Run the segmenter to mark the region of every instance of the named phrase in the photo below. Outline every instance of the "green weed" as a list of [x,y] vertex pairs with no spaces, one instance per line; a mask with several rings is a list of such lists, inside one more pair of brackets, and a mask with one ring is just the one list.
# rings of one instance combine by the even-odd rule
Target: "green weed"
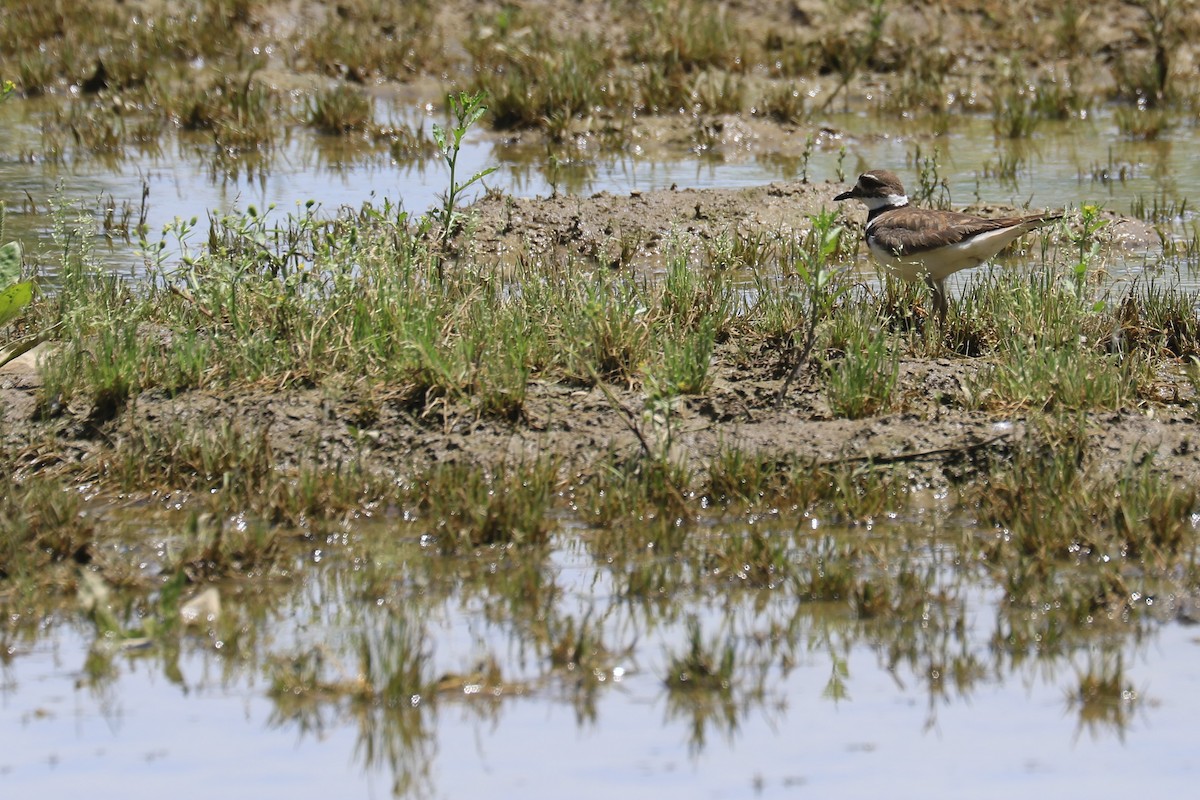
[[789,253],[798,286],[788,300],[806,310],[800,325],[792,334],[793,365],[777,396],[777,403],[781,403],[796,376],[807,363],[814,347],[819,326],[828,320],[835,306],[849,293],[850,285],[846,279],[845,270],[834,267],[833,260],[841,248],[842,227],[836,225],[836,212],[822,212],[812,218],[812,228],[801,245]]
[[5,532],[0,538],[0,582],[21,580],[48,581],[56,564],[73,566],[90,562],[93,556],[95,532],[93,522],[83,514],[78,494],[65,488],[57,478],[32,477],[18,483],[7,470],[0,480],[0,529]]
[[456,175],[458,159],[464,136],[487,111],[484,94],[478,92],[472,95],[461,92],[457,95],[450,95],[448,103],[455,121],[449,131],[436,124],[432,127],[433,137],[449,170],[449,183],[440,213],[443,245],[447,242],[458,226],[460,218],[456,207],[464,191],[494,171],[496,167],[486,167],[460,183]]
[[870,416],[888,408],[896,385],[899,367],[899,352],[890,342],[886,331],[881,329],[873,331],[865,326],[853,326],[845,340],[837,345],[843,351],[840,358],[828,357],[824,365],[827,372],[826,386],[830,407],[835,415],[852,419]]
[[1114,115],[1119,133],[1131,139],[1150,141],[1160,139],[1174,127],[1175,123],[1174,117],[1169,109],[1154,107],[1146,108],[1134,106],[1122,106],[1117,109]]

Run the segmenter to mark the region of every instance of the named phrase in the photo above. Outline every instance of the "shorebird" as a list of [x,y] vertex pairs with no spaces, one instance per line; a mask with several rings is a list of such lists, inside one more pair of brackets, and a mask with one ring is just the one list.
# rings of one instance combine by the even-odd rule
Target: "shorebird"
[[889,170],[872,170],[862,174],[853,188],[834,197],[836,201],[856,199],[864,203],[869,210],[865,234],[866,243],[876,261],[907,282],[923,280],[931,290],[939,322],[944,323],[948,306],[945,287],[945,279],[955,272],[982,264],[1020,236],[1062,218],[1063,213],[1049,213],[1026,216],[989,219],[958,212],[910,207],[901,179]]

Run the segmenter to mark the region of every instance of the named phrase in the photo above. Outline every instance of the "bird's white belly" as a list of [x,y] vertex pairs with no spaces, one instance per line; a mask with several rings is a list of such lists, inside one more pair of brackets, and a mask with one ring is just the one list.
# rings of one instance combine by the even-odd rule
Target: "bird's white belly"
[[915,254],[899,257],[878,244],[869,234],[867,240],[868,247],[876,261],[904,280],[912,282],[928,278],[938,283],[959,270],[975,267],[985,262],[1026,231],[1021,227],[1017,227],[987,232],[962,242]]

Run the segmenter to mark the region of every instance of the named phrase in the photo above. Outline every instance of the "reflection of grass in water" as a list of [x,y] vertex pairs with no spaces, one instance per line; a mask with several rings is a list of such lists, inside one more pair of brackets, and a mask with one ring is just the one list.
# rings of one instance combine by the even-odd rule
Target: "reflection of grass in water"
[[[789,533],[795,512],[757,530],[708,531],[699,525],[665,527],[661,536],[610,538],[606,549],[588,549],[590,561],[573,567],[572,586],[605,587],[610,573],[616,594],[600,589],[589,601],[595,609],[581,615],[572,610],[580,599],[548,576],[558,574],[545,555],[507,548],[449,553],[420,540],[436,526],[432,520],[386,521],[302,537],[277,536],[278,559],[285,564],[320,542],[325,558],[306,561],[300,581],[249,581],[226,602],[231,632],[261,626],[256,642],[242,641],[237,658],[222,656],[235,677],[239,665],[262,663],[270,682],[274,724],[317,736],[348,723],[357,727],[363,765],[391,772],[401,784],[428,779],[438,714],[450,702],[488,720],[503,715],[508,704],[565,700],[575,707],[579,724],[601,721],[615,666],[634,663],[667,627],[683,634],[664,659],[667,722],[681,727],[697,753],[773,706],[773,689],[799,660],[830,659],[831,679],[822,696],[832,700],[853,697],[863,677],[850,669],[849,650],[869,646],[892,673],[928,696],[930,725],[943,704],[969,697],[980,679],[1034,658],[1051,674],[1097,638],[1127,644],[1145,630],[1144,615],[1134,605],[1105,623],[1070,618],[1065,598],[1045,595],[1047,589],[1087,594],[1089,567],[1073,564],[1026,576],[1027,599],[1008,598],[995,609],[998,633],[990,648],[975,646],[967,612],[987,618],[985,594],[1007,569],[994,563],[986,573],[954,565],[976,562],[974,536],[941,535],[878,524],[872,529],[823,526],[820,538],[802,529]],[[1112,700],[1112,688],[1127,689],[1129,681],[1098,669],[1080,678],[1081,723],[1119,732],[1128,720],[1128,702]],[[485,657],[458,654],[422,620],[458,619],[460,615],[495,627]],[[307,633],[329,629],[320,646],[291,646],[288,622],[262,615],[267,608],[288,609],[298,602],[324,621],[300,623]],[[119,604],[141,605],[156,615],[155,581],[140,581],[114,590]],[[727,565],[753,564],[762,544],[769,544],[775,579],[769,581]],[[551,548],[572,550],[574,532],[553,534]],[[649,573],[639,592],[628,577],[639,569]],[[616,653],[607,646],[615,629],[627,648]],[[108,682],[120,673],[122,661],[107,660]],[[520,670],[530,677],[517,683],[506,676]],[[608,529],[586,533],[587,538],[610,536]],[[706,606],[712,596],[723,598],[717,608]],[[185,651],[205,640],[182,641]]]
[[1078,711],[1080,730],[1086,729],[1095,736],[1109,729],[1123,740],[1123,733],[1130,720],[1131,714],[1138,709],[1141,698],[1139,691],[1129,682],[1125,673],[1123,652],[1107,648],[1099,651],[1089,650],[1086,669],[1077,670],[1077,688],[1067,693],[1068,704]]
[[270,724],[296,726],[303,733],[319,736],[329,727],[351,721],[359,728],[356,755],[366,768],[390,770],[398,789],[405,791],[426,784],[433,752],[430,719],[435,707],[437,685],[430,673],[430,646],[427,632],[400,613],[386,612],[367,621],[349,637],[355,658],[353,669],[340,660],[348,655],[323,645],[269,658],[269,695],[276,704]]
[[706,743],[708,727],[715,725],[729,735],[736,729],[743,699],[739,696],[735,699],[735,674],[738,652],[732,636],[722,640],[720,636],[705,642],[699,621],[693,616],[688,618],[686,642],[682,650],[670,656],[664,681],[667,691],[667,719],[681,718],[690,726],[689,741],[691,748],[696,751],[702,750]]

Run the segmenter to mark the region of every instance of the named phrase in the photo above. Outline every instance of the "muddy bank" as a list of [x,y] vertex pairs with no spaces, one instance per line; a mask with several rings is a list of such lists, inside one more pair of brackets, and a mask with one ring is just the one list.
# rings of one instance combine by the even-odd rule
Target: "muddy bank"
[[[435,414],[414,413],[409,399],[390,395],[387,387],[275,392],[258,388],[217,393],[197,391],[170,398],[156,391],[140,395],[118,419],[97,426],[87,418],[91,409],[71,408],[59,419],[41,423],[34,419],[38,378],[20,367],[6,368],[0,385],[8,446],[24,449],[26,469],[36,470],[100,459],[124,437],[168,432],[181,426],[235,420],[247,435],[264,432],[277,465],[287,467],[315,458],[330,466],[362,458],[367,468],[400,478],[436,462],[496,463],[552,455],[562,459],[565,480],[584,473],[610,453],[637,455],[641,446],[630,425],[636,423],[654,448],[670,437],[673,452],[699,470],[723,448],[735,448],[828,465],[859,462],[903,464],[914,487],[952,485],[981,477],[990,456],[1004,456],[1024,434],[1025,416],[975,412],[958,407],[964,378],[979,369],[972,359],[902,362],[898,390],[904,410],[859,420],[834,419],[813,380],[795,387],[781,406],[774,404],[784,372],[776,353],[762,353],[762,365],[749,369],[733,367],[718,354],[712,388],[706,395],[681,398],[672,405],[669,426],[662,415],[645,414],[645,393],[612,386],[608,391],[535,381],[529,387],[524,419],[514,422],[481,419],[445,406]],[[1165,399],[1177,392],[1188,400],[1088,415],[1090,462],[1116,472],[1147,459],[1176,481],[1200,482],[1200,433],[1188,388],[1168,381],[1162,387]]]
[[[759,238],[768,242],[803,234],[810,227],[809,216],[828,210],[835,211],[843,224],[859,230],[865,224],[866,210],[858,203],[838,204],[832,198],[851,184],[828,181],[813,183],[790,181],[737,189],[697,189],[678,187],[657,191],[634,191],[626,196],[603,192],[587,196],[561,196],[546,198],[520,198],[494,192],[480,199],[471,209],[470,235],[460,239],[460,247],[481,258],[511,258],[523,254],[637,268],[654,268],[673,248],[704,247],[723,237]],[[1143,249],[1159,244],[1159,236],[1152,225],[1107,211],[1103,238],[1109,248]],[[1014,206],[987,204],[963,209],[982,216],[995,217],[1025,213]]]
[[[39,394],[40,381],[29,357],[7,365],[0,376],[0,402],[6,446],[21,451],[24,469],[38,470],[100,459],[126,437],[219,420],[234,420],[247,432],[263,432],[276,462],[285,468],[313,458],[330,466],[362,459],[367,469],[400,477],[431,463],[449,461],[490,463],[549,455],[559,457],[567,481],[612,452],[634,454],[642,447],[632,427],[636,426],[655,449],[668,440],[676,455],[700,469],[723,447],[768,452],[817,464],[867,461],[902,465],[913,486],[951,484],[976,479],[992,455],[1004,455],[1025,430],[1026,415],[974,411],[965,388],[988,358],[903,359],[891,412],[860,420],[835,419],[829,408],[817,366],[811,365],[779,406],[775,401],[789,366],[785,352],[764,342],[749,356],[725,342],[714,352],[710,388],[704,395],[676,398],[669,415],[648,412],[645,389],[626,386],[588,387],[532,376],[519,420],[484,419],[453,403],[412,397],[389,386],[343,385],[282,391],[260,385],[219,391],[191,391],[172,397],[161,391],[142,392],[115,419],[98,419],[94,408],[72,405],[59,409]],[[633,266],[651,267],[679,233],[699,242],[736,231],[781,233],[805,224],[805,215],[832,204],[838,184],[781,183],[739,190],[676,190],[579,198],[521,199],[490,195],[473,208],[469,239],[476,258],[523,251],[601,264],[617,261],[621,239],[638,241],[625,259]],[[1161,375],[1156,397],[1139,407],[1090,414],[1089,460],[1114,471],[1149,458],[1165,473],[1180,481],[1200,481],[1194,391],[1181,370]],[[1126,220],[1112,226],[1109,247],[1145,237],[1147,226]],[[861,210],[844,209],[846,225],[861,224]]]

